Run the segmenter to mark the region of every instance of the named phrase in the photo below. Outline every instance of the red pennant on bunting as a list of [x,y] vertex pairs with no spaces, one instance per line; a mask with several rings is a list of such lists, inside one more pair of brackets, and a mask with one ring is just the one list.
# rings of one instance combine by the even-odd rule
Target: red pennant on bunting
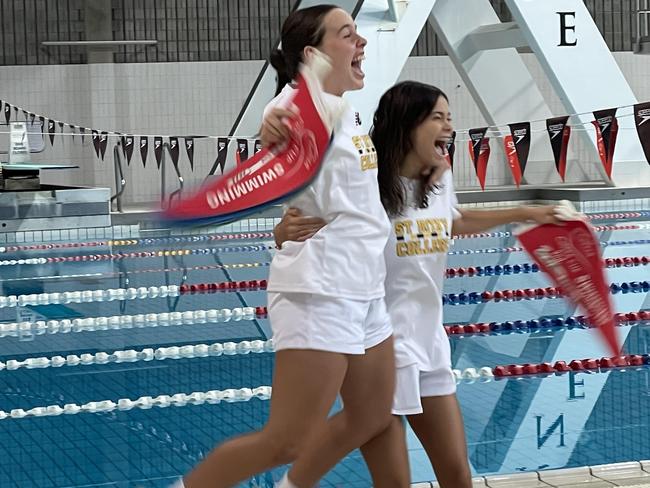
[[592,122],[596,129],[598,151],[602,163],[609,178],[611,177],[613,166],[613,160],[618,130],[618,123],[615,116],[617,109],[613,108],[594,112],[594,116],[596,120]]
[[237,139],[237,151],[235,155],[236,160],[236,164],[239,165],[248,159],[248,139]]
[[535,226],[518,234],[519,241],[541,269],[551,277],[554,283],[570,301],[582,308],[591,323],[598,328],[613,355],[620,355],[620,348],[615,329],[615,322],[609,287],[605,279],[604,269],[599,242],[589,224],[580,220],[570,220],[561,225],[549,224]]
[[504,138],[504,147],[508,163],[514,180],[517,187],[519,187],[521,182],[522,174],[517,153],[516,151],[515,144],[511,135],[506,135]]
[[[522,122],[518,123],[508,124],[511,132],[511,140],[513,144],[514,154],[512,160],[517,168],[518,182],[514,172],[513,173],[518,188],[524,174],[529,155],[531,137],[530,122]],[[512,169],[511,159],[509,157],[509,163]]]
[[485,188],[486,175],[490,152],[489,138],[484,137],[487,131],[487,127],[484,128],[474,129],[469,130],[470,141],[469,142],[469,147],[470,157],[474,165],[477,176],[482,189],[484,190]]
[[[193,195],[174,204],[165,212],[165,217],[176,222],[211,223],[221,223],[235,220],[286,198],[307,186],[316,176],[320,168],[320,164],[330,141],[332,120],[328,126],[325,120],[327,108],[320,99],[313,99],[306,76],[315,76],[308,72],[301,72],[298,76],[293,102],[300,113],[289,121],[291,125],[290,138],[284,146],[277,148],[265,148],[240,164],[221,178],[207,183]],[[339,99],[340,107],[329,107],[339,113],[343,102]],[[318,85],[311,85],[317,89]]]

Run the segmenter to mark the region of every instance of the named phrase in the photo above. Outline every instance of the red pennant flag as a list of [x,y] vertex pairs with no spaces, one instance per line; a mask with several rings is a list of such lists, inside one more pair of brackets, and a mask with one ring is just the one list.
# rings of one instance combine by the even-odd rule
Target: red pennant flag
[[239,165],[248,159],[248,139],[237,139],[237,151],[235,155],[236,160],[236,164]]
[[470,139],[469,143],[470,157],[474,165],[477,176],[482,189],[484,190],[485,186],[487,166],[489,159],[490,151],[489,138],[484,137],[487,131],[487,127],[483,128],[475,129],[470,129],[469,132]]
[[516,150],[515,143],[511,135],[504,136],[504,146],[507,159],[512,175],[517,187],[519,188],[522,176],[520,165]]
[[565,181],[567,151],[571,132],[571,129],[568,125],[569,116],[560,117],[547,119],[546,124],[554,156],[556,168],[563,182]]
[[317,76],[322,76],[329,67],[322,57],[316,56],[311,67],[303,68],[298,76],[293,102],[299,110],[299,115],[291,119],[290,138],[284,146],[263,149],[222,177],[205,185],[193,195],[174,204],[165,212],[165,217],[178,222],[221,223],[235,220],[286,198],[306,187],[317,176],[321,161],[329,144],[334,121],[342,111],[344,101],[340,99],[331,106],[325,106],[320,96],[320,83]]
[[647,161],[650,165],[650,101],[634,105],[634,110],[635,120],[638,136],[644,152]]
[[514,153],[512,158],[509,157],[509,164],[512,171],[515,166],[517,167],[517,171],[512,173],[518,188],[519,186],[526,167],[529,155],[531,137],[530,122],[519,122],[521,123],[508,124],[512,135],[511,140],[513,144]]
[[555,285],[560,288],[570,301],[584,310],[590,322],[598,328],[614,356],[620,355],[620,348],[615,329],[615,323],[609,288],[605,279],[604,268],[599,243],[592,229],[586,222],[579,220],[570,220],[561,225],[549,224],[534,226],[517,234],[523,246],[542,270],[551,277]]
[[602,163],[609,178],[611,177],[613,166],[613,159],[618,129],[618,123],[615,116],[617,109],[613,108],[594,112],[594,116],[596,120],[592,122],[596,129],[598,151]]

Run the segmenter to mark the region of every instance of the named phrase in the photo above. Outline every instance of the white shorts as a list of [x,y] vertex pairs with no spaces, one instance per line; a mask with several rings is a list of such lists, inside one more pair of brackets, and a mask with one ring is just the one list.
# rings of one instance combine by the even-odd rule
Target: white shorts
[[421,398],[436,396],[443,396],[450,395],[456,392],[456,382],[450,367],[444,367],[431,371],[420,371],[417,364],[397,368],[396,381],[396,386],[393,403],[392,412],[395,415],[411,415],[418,414],[423,412]]
[[306,293],[278,293],[268,292],[268,310],[273,336],[274,347],[276,351],[286,349],[309,349],[348,354],[363,354],[367,350],[381,343],[392,335],[392,328],[383,298],[366,301],[353,300]]

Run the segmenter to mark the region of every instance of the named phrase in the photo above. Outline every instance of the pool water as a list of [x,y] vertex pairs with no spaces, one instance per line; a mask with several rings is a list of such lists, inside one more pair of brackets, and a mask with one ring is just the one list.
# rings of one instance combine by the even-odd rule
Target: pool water
[[[271,238],[211,239],[209,234],[198,234],[194,239],[153,237],[79,247],[56,247],[48,249],[8,248],[1,254],[2,297],[86,291],[80,303],[62,299],[52,304],[35,297],[21,298],[15,306],[0,298],[0,360],[6,365],[0,372],[0,410],[11,416],[0,420],[0,487],[163,487],[191,468],[216,444],[229,437],[261,427],[268,414],[268,390],[255,388],[271,385],[273,355],[263,343],[271,336],[267,317],[241,308],[266,306],[265,290],[259,288],[161,295],[160,287],[203,283],[265,280],[272,255]],[[470,464],[475,475],[508,473],[646,459],[650,450],[650,368],[642,366],[599,372],[586,372],[494,380],[480,379],[460,381],[458,394],[466,424]],[[450,335],[454,367],[460,369],[590,358],[608,355],[593,328],[548,327],[481,334]],[[561,298],[445,305],[445,324],[460,324],[568,317],[581,313]],[[455,240],[448,267],[511,265],[531,262],[525,253],[506,250],[518,244],[500,228],[501,235]],[[620,219],[599,220],[596,224],[627,225],[634,229],[598,231],[605,257],[638,257],[650,255],[650,215],[642,212]],[[551,286],[542,273],[528,273],[447,278],[444,292],[451,294]],[[371,480],[358,451],[354,451],[326,477],[320,486],[368,487]],[[650,322],[636,321],[616,328],[627,354],[648,354]],[[409,432],[409,450],[413,482],[435,479],[427,459],[414,435]],[[650,309],[650,293],[640,290],[612,295],[617,313]],[[650,266],[611,267],[606,274],[612,283],[649,281]],[[91,291],[147,287],[139,296],[97,301]],[[253,478],[241,486],[271,487],[284,471],[280,468]],[[207,312],[163,318],[160,314],[203,310]],[[44,406],[39,415],[19,413]],[[111,319],[83,322],[90,317]]]

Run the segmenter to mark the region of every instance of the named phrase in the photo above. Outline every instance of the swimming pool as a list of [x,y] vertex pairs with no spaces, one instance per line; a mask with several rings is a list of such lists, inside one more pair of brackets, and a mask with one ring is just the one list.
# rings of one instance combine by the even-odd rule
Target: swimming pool
[[[224,438],[262,426],[268,412],[268,397],[273,357],[267,340],[269,335],[264,286],[272,253],[268,225],[238,233],[165,236],[162,232],[111,240],[101,238],[54,242],[40,250],[32,243],[6,244],[0,256],[2,287],[0,306],[0,409],[6,417],[0,420],[0,487],[166,486]],[[491,324],[491,332],[473,333],[474,328],[449,330],[454,366],[464,374],[457,390],[465,418],[471,466],[475,474],[509,473],[649,458],[650,382],[647,365],[605,371],[495,379],[472,373],[499,365],[563,361],[607,356],[594,331],[572,321],[552,321],[579,314],[562,299],[549,296],[523,296],[501,301],[477,299],[471,292],[548,288],[549,282],[533,267],[506,228],[488,235],[455,241],[448,267],[464,271],[446,280],[445,324]],[[650,255],[650,213],[639,211],[595,216],[594,224],[609,226],[598,231],[605,258],[622,258],[607,271],[610,282],[627,285],[613,296],[617,313],[650,309],[650,295],[641,283],[650,279],[648,264],[623,259]],[[326,477],[321,486],[368,487],[370,478],[357,450]],[[617,328],[627,354],[648,354],[649,322],[634,317]],[[413,482],[434,479],[421,446],[408,434]],[[282,469],[250,479],[244,486],[270,487]]]

